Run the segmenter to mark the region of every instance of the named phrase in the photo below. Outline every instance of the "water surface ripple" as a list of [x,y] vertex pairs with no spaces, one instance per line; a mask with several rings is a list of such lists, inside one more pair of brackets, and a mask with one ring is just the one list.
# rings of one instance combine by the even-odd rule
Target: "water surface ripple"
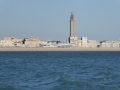
[[75,52],[0,52],[0,90],[120,90],[120,52],[77,52],[73,51]]

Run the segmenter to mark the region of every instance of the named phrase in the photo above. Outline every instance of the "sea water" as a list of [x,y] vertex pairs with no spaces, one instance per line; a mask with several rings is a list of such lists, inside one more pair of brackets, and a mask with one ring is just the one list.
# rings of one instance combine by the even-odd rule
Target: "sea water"
[[120,52],[77,52],[73,51],[75,52],[0,52],[0,90],[120,90]]

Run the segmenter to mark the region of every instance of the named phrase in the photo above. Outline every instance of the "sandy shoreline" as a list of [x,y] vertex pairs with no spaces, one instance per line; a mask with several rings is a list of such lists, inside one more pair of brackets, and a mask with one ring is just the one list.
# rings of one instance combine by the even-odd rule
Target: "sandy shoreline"
[[120,51],[120,48],[28,48],[14,47],[10,48],[6,47],[2,48],[0,48],[0,51]]

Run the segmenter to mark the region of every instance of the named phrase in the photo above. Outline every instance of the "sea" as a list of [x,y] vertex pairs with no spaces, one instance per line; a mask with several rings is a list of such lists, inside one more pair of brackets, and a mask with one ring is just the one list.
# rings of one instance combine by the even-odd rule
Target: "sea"
[[34,52],[0,52],[0,90],[120,90],[120,52],[94,51],[89,52],[87,51],[46,51],[36,52],[32,51]]

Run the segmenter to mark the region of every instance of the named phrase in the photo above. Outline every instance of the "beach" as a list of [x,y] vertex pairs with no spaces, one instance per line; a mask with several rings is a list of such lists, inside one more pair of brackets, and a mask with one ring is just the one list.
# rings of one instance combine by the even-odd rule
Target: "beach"
[[48,48],[34,47],[36,48],[31,47],[27,48],[29,47],[2,47],[1,46],[0,51],[120,51],[120,48],[80,48],[76,47],[72,48]]

